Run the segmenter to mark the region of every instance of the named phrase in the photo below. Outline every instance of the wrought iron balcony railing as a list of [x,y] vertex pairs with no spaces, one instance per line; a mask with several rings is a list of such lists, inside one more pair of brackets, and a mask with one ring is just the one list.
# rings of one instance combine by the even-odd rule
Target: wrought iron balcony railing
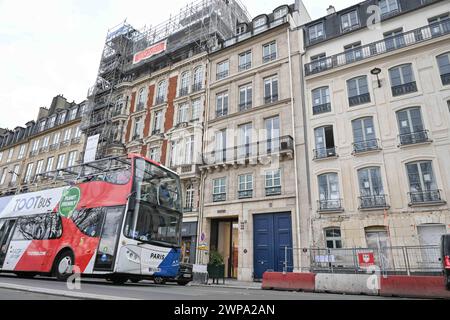
[[413,205],[417,205],[431,203],[439,203],[443,202],[441,195],[441,191],[439,190],[428,190],[430,191],[414,192],[410,192],[409,195],[411,203],[409,204]]
[[227,116],[228,114],[228,108],[224,108],[220,110],[216,110],[216,116],[217,118]]
[[318,203],[318,211],[321,212],[334,211],[343,211],[343,207],[342,204],[343,200],[341,199],[328,199],[326,200],[319,200]]
[[218,194],[213,194],[213,202],[222,202],[226,201],[226,193],[222,193]]
[[446,73],[448,74],[443,74],[442,73],[441,78],[443,85],[449,85],[450,83],[450,73]]
[[266,196],[268,197],[273,196],[277,196],[282,194],[282,190],[281,186],[276,186],[278,187],[266,187]]
[[314,160],[317,160],[330,158],[337,157],[337,147],[332,147],[334,148],[325,148],[315,149],[314,152],[314,156],[315,154]]
[[[305,65],[305,72],[307,76],[320,73],[329,70],[337,68],[380,55],[396,50],[434,39],[435,38],[450,34],[450,19],[447,19],[434,24],[429,25],[397,35],[356,48],[353,50],[360,52],[361,59],[355,60],[351,59],[347,59],[350,52],[348,50],[338,54],[313,61]],[[323,39],[323,36],[321,39],[317,39],[313,42]]]
[[387,200],[387,196],[385,195],[371,195],[369,196],[363,196],[359,197],[360,203],[360,209],[369,209],[386,208],[388,207]]
[[249,101],[241,102],[239,105],[239,111],[242,112],[248,110],[252,108],[252,102],[250,99]]
[[268,62],[276,60],[277,56],[277,53],[276,52],[263,56],[263,63],[268,63]]
[[416,144],[430,142],[429,136],[429,132],[427,131],[417,131],[419,132],[415,132],[404,134],[399,135],[400,145],[403,146]]
[[359,95],[357,96],[349,97],[349,106],[351,107],[368,103],[372,102],[371,101],[370,93],[366,93],[366,94]]
[[253,190],[242,190],[244,191],[239,191],[238,194],[238,198],[241,199],[248,199],[253,197]]
[[414,82],[402,84],[403,85],[393,86],[392,89],[392,93],[394,97],[415,92],[417,92],[417,84],[414,80]]
[[268,104],[277,102],[279,100],[279,96],[278,94],[274,94],[274,95],[264,97],[265,104]]
[[251,68],[252,64],[252,62],[249,62],[241,64],[239,66],[239,72],[245,71]]
[[378,139],[374,139],[374,140],[361,141],[353,143],[354,152],[355,154],[367,152],[380,150],[380,144]]
[[313,106],[313,115],[316,115],[331,112],[331,103],[326,103],[324,104]]
[[222,72],[218,72],[216,76],[216,79],[219,80],[223,79],[227,77],[228,77],[229,73],[229,71],[224,71]]
[[194,93],[202,90],[203,89],[203,85],[200,81],[199,83],[194,83],[192,87],[192,92]]

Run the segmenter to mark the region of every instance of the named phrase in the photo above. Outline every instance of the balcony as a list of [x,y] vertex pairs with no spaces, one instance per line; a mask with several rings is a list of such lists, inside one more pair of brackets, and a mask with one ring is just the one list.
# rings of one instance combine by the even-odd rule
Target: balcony
[[38,155],[39,154],[39,150],[34,150],[30,152],[30,157],[33,157]]
[[331,148],[327,148],[315,149],[314,152],[314,160],[319,160],[331,158],[334,158],[338,156],[337,153],[337,147],[333,147]]
[[246,101],[239,104],[239,111],[242,112],[248,110],[252,108],[252,101],[250,100],[251,101]]
[[369,196],[365,196],[359,197],[360,203],[360,210],[377,209],[384,209],[389,208],[389,207],[387,203],[387,196],[385,195],[373,195]]
[[157,129],[153,130],[151,134],[152,136],[159,135],[161,134],[161,130],[160,129]]
[[253,198],[253,190],[242,190],[244,191],[239,191],[238,194],[238,198],[241,199],[248,199]]
[[392,87],[392,93],[394,97],[395,97],[411,93],[417,92],[417,85],[415,81],[413,82],[404,84]]
[[59,145],[59,143],[55,143],[55,144],[50,145],[49,149],[50,151],[54,151],[54,150],[58,149]]
[[61,142],[59,147],[62,148],[63,148],[69,145],[70,144],[70,140],[66,140]]
[[381,150],[379,140],[377,139],[373,139],[375,140],[370,140],[357,142],[353,143],[354,154],[366,153],[367,152],[376,151]]
[[274,94],[274,95],[264,97],[264,100],[265,104],[269,104],[277,102],[279,98],[278,94]]
[[409,193],[410,201],[410,206],[418,205],[437,204],[441,204],[445,203],[442,199],[440,190],[432,190],[428,191],[416,192],[411,192]]
[[322,200],[318,201],[318,211],[326,213],[327,212],[343,212],[344,210],[342,204],[343,200],[341,199],[329,199],[327,200]]
[[364,94],[352,97],[349,97],[349,106],[351,107],[364,104],[369,103],[371,102],[370,93],[365,93],[367,94]]
[[229,73],[228,69],[227,71],[220,72],[216,74],[216,78],[217,80],[221,80],[227,77],[228,77]]
[[240,64],[238,68],[239,68],[239,72],[242,72],[250,69],[252,65],[252,63],[251,62],[247,62],[249,63]]
[[443,85],[450,85],[450,73],[446,73],[448,74],[443,74],[442,73],[441,78]]
[[192,86],[192,91],[193,93],[201,91],[203,89],[203,85],[200,81],[199,83],[194,83]]
[[263,63],[268,63],[268,62],[276,60],[277,56],[277,54],[275,51],[274,53],[264,56],[263,57]]
[[76,137],[78,138],[74,138],[71,140],[71,144],[73,144],[71,145],[78,144],[81,142],[81,137]]
[[226,201],[226,193],[223,193],[219,194],[213,194],[213,202],[222,202]]
[[[431,26],[429,25],[413,30],[360,47],[356,49],[361,52],[361,59],[357,61],[364,60],[390,52],[431,40],[435,38],[450,34],[450,19],[447,19]],[[307,76],[320,73],[355,63],[356,61],[347,60],[348,55],[348,51],[346,51],[341,53],[314,61],[305,65],[305,72]]]
[[225,108],[221,110],[216,110],[216,118],[218,118],[223,117],[228,115],[228,108]]
[[180,87],[179,93],[179,97],[183,97],[188,95],[189,93],[189,88],[187,87],[182,87],[181,89]]
[[325,104],[324,104],[313,106],[313,115],[316,115],[331,112],[331,103],[327,103]]
[[204,163],[207,165],[211,165],[242,164],[250,163],[252,160],[255,164],[258,160],[265,163],[267,159],[264,158],[279,154],[281,156],[285,155],[293,157],[294,143],[292,136],[285,136],[280,138],[253,143],[213,152],[206,154],[204,158]]
[[193,207],[186,207],[184,208],[183,209],[183,213],[193,213],[198,212],[198,209]]
[[39,153],[39,154],[43,154],[49,152],[49,147],[47,146],[45,147],[40,148]]
[[404,146],[431,142],[428,131],[418,131],[420,132],[416,132],[404,134],[399,135],[400,145],[400,146]]
[[276,187],[266,187],[265,191],[266,197],[277,196],[281,195],[282,193],[281,185]]

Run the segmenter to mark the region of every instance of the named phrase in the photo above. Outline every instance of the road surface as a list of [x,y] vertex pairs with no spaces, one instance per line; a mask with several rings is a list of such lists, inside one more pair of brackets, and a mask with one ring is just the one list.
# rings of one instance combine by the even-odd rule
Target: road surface
[[161,300],[188,300],[192,301],[213,300],[256,300],[260,301],[281,300],[386,300],[386,298],[377,297],[308,293],[288,292],[270,291],[250,289],[226,288],[198,286],[192,286],[182,287],[175,284],[157,285],[151,282],[144,282],[137,284],[128,283],[122,286],[116,286],[104,280],[94,279],[84,279],[80,282],[81,290],[70,290],[65,282],[60,282],[53,279],[40,277],[33,279],[20,279],[12,275],[0,275],[0,300],[20,299],[24,300],[85,299],[101,299],[112,300],[116,299]]

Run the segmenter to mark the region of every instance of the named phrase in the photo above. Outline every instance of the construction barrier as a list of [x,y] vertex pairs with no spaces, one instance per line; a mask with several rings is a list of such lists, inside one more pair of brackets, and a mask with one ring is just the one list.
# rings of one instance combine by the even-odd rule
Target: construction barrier
[[322,293],[339,293],[343,294],[366,295],[378,295],[378,278],[380,277],[369,275],[341,274],[316,274],[316,285],[315,292]]
[[386,277],[381,277],[381,282],[380,295],[388,297],[395,296],[400,297],[423,298],[441,298],[450,299],[450,291],[446,290],[443,277],[421,276],[390,276]]
[[273,290],[271,289],[280,290],[298,291],[311,292],[315,292],[315,279],[316,275],[312,273],[285,273],[287,274],[272,272],[265,272],[263,278],[262,289],[267,290]]

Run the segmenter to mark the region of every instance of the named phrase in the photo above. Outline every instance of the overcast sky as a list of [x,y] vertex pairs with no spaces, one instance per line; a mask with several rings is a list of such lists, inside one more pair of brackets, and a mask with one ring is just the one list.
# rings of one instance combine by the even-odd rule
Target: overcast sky
[[[28,121],[36,118],[39,107],[48,107],[52,98],[58,94],[63,94],[70,101],[82,102],[85,98],[88,88],[94,84],[107,30],[125,19],[135,27],[139,29],[145,25],[155,25],[168,19],[171,13],[175,14],[190,1],[186,0],[167,0],[163,1],[143,0],[0,0],[0,128],[13,129],[18,126],[22,126]],[[327,7],[331,4],[339,10],[358,2],[358,0],[303,0],[313,20],[325,15]],[[286,3],[285,0],[242,0],[253,17],[258,14],[270,12],[278,6]]]

